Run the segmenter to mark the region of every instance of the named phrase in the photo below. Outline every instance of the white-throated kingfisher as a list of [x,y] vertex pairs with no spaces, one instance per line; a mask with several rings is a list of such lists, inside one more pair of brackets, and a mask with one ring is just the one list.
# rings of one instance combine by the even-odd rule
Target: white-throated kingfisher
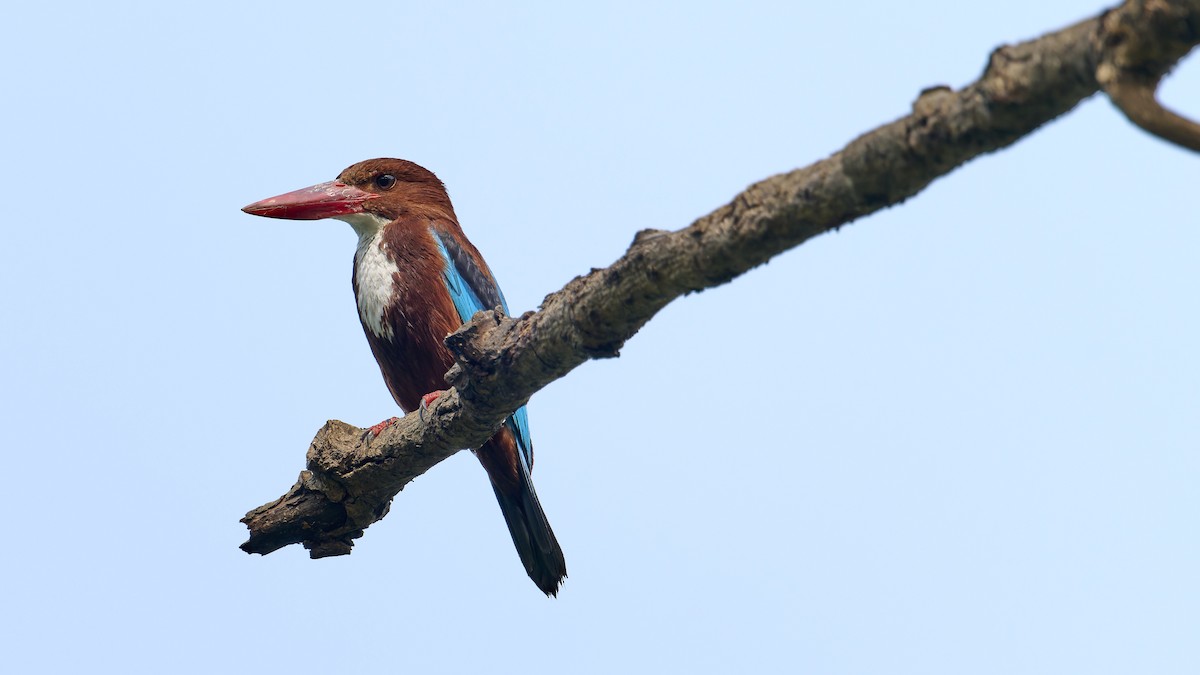
[[[349,223],[358,236],[352,279],[360,320],[385,382],[397,404],[407,413],[429,404],[445,386],[444,376],[454,361],[443,340],[479,311],[499,307],[509,312],[502,293],[482,256],[464,235],[442,182],[429,170],[406,160],[384,158],[364,161],[347,168],[334,180],[257,202],[242,209],[253,215],[296,220],[339,219]],[[497,433],[475,452],[489,477],[515,545],[530,578],[546,595],[555,595],[566,574],[564,555],[541,507],[530,478],[534,455],[524,406],[508,418]],[[376,433],[395,419],[371,427]]]

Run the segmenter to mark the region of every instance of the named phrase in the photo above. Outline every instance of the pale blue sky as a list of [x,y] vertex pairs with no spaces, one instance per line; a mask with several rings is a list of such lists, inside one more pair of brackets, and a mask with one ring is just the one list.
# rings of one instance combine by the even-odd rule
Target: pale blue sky
[[[570,576],[557,600],[545,599],[524,575],[481,467],[463,452],[414,482],[348,557],[311,562],[297,546],[262,558],[241,553],[243,512],[281,494],[294,480],[313,432],[329,417],[367,426],[396,413],[360,331],[348,283],[354,236],[344,223],[266,221],[239,212],[245,203],[324,180],[365,157],[402,156],[432,168],[447,184],[465,229],[495,269],[514,312],[528,310],[575,275],[612,262],[641,227],[682,228],[756,180],[823,158],[860,133],[905,113],[922,87],[974,80],[994,46],[1039,35],[1100,11],[1099,1],[968,3],[932,0],[912,3],[724,3],[418,7],[403,3],[112,3],[20,3],[0,22],[7,118],[2,137],[8,240],[0,249],[0,349],[8,515],[0,652],[11,672],[252,672],[727,673],[1200,673],[1200,420],[1197,157],[1144,135],[1098,97],[1013,148],[967,165],[908,202],[796,249],[724,287],[676,301],[625,346],[621,359],[588,364],[531,399],[538,491],[567,557]],[[1200,115],[1200,68],[1193,57],[1164,87],[1168,102]]]

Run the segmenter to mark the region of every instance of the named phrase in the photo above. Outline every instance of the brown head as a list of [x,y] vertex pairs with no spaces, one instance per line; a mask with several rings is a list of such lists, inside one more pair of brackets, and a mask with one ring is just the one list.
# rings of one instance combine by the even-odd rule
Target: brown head
[[382,158],[360,162],[347,168],[334,180],[260,201],[242,208],[243,212],[268,217],[298,220],[336,218],[349,222],[358,230],[370,221],[377,227],[413,212],[456,220],[451,203],[442,183],[432,172],[412,162],[400,159]]

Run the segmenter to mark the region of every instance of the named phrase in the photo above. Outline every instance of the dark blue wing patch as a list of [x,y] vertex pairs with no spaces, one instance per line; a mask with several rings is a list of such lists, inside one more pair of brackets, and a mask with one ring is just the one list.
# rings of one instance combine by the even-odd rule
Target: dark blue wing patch
[[443,275],[462,321],[467,322],[476,312],[500,306],[507,315],[509,311],[506,302],[498,286],[486,271],[477,265],[467,250],[457,244],[452,237],[445,236],[434,228],[430,229],[446,263]]
[[526,407],[522,405],[512,416],[507,419],[505,423],[513,432],[518,442],[525,465],[526,471],[532,471],[533,456],[533,452],[530,435]]
[[[508,307],[500,289],[485,271],[475,264],[468,252],[448,237],[444,237],[434,227],[431,232],[445,263],[442,276],[461,321],[467,322],[479,311],[499,306],[508,314]],[[532,469],[533,455],[526,408],[522,405],[505,423],[516,437],[527,472]]]

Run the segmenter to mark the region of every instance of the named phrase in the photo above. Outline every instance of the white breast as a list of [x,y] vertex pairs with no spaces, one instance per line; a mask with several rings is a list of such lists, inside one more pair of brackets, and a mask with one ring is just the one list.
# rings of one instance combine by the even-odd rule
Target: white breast
[[350,222],[360,237],[355,255],[355,272],[357,288],[357,304],[360,317],[364,325],[378,337],[390,339],[394,336],[391,327],[384,322],[384,311],[395,291],[394,275],[399,269],[384,251],[382,232],[386,221],[368,214],[354,214],[358,218],[341,217]]

